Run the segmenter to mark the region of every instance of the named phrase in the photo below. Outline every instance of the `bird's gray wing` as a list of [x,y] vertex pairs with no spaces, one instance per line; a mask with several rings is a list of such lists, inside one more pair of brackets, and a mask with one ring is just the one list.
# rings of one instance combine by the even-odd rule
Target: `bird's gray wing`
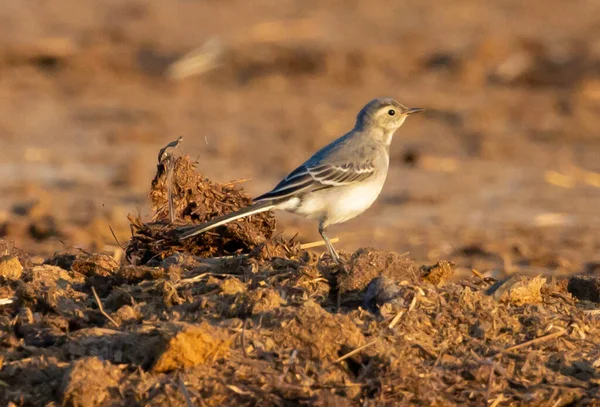
[[272,190],[254,199],[255,202],[274,199],[279,200],[284,200],[293,196],[322,189],[348,185],[366,180],[374,174],[375,168],[372,162],[368,162],[359,164],[348,162],[337,164],[319,164],[312,166],[309,164],[304,164],[292,172],[285,178]]

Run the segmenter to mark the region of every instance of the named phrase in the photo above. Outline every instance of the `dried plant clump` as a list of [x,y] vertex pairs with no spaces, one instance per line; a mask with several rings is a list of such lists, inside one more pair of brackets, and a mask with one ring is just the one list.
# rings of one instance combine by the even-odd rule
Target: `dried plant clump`
[[[146,224],[139,218],[130,218],[133,236],[126,250],[128,259],[136,261],[140,264],[146,264],[152,261],[159,261],[177,252],[185,251],[201,257],[209,257],[229,255],[239,253],[247,253],[260,244],[271,238],[275,229],[275,219],[272,212],[266,212],[232,222],[192,238],[180,241],[178,232],[174,226],[169,224],[169,188],[164,163],[157,166],[157,173],[152,183],[150,195],[155,216],[152,223]],[[171,189],[175,218],[188,224],[203,223],[215,217],[226,214],[251,204],[252,199],[233,183],[225,184],[214,183],[196,172],[194,163],[190,162],[189,157],[180,157],[174,160]]]
[[421,274],[421,279],[433,285],[440,286],[444,284],[453,277],[455,270],[455,264],[447,261],[442,260],[434,265],[430,266],[421,266],[419,270]]
[[520,280],[510,288],[508,296],[508,301],[518,306],[526,304],[535,304],[543,302],[542,292],[542,288],[546,283],[546,279],[540,276],[538,276],[533,278]]
[[507,278],[496,283],[488,289],[487,293],[500,301],[510,302],[515,305],[520,306],[526,304],[533,304],[542,303],[544,299],[543,294],[543,289],[546,284],[546,279],[540,276],[533,277],[521,276],[515,274]]

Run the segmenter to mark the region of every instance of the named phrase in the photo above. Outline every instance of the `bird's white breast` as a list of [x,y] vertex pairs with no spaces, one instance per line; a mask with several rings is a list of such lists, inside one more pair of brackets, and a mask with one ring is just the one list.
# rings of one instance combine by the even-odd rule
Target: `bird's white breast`
[[383,184],[374,182],[352,188],[348,188],[347,191],[341,191],[338,199],[335,204],[335,208],[330,209],[328,216],[328,224],[334,224],[344,222],[355,217],[363,212],[371,206],[380,194]]
[[370,207],[379,195],[383,186],[383,180],[373,180],[373,181],[351,186],[337,187],[322,190],[307,194],[302,199],[294,198],[278,208],[312,219],[323,220],[328,224],[337,224],[351,219],[360,214]]

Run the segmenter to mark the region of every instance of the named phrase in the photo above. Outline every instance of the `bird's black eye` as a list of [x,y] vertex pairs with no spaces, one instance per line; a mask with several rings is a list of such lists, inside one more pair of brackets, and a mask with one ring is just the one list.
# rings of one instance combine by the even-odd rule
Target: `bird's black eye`
[[394,116],[396,113],[397,112],[393,109],[389,109],[391,110],[388,110],[388,115],[390,116]]

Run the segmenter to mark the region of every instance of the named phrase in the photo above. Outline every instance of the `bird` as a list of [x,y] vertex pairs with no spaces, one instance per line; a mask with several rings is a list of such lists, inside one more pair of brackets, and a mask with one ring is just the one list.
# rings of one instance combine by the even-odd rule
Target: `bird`
[[367,210],[379,196],[385,182],[389,166],[389,149],[395,132],[404,122],[408,116],[426,110],[422,108],[408,108],[392,98],[385,97],[371,100],[357,114],[353,129],[319,150],[307,160],[279,182],[273,189],[253,199],[252,204],[236,211],[213,219],[203,224],[184,227],[180,231],[179,239],[187,239],[235,220],[270,210],[281,210],[293,213],[318,222],[319,232],[333,261],[339,265],[343,262],[327,236],[327,230],[329,226],[342,223],[353,218]]

